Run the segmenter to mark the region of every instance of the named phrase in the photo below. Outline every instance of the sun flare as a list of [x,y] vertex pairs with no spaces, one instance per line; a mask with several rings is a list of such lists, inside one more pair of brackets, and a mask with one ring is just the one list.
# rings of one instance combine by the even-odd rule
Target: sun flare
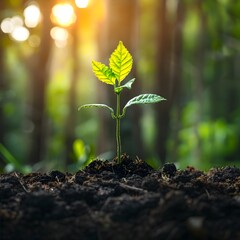
[[88,6],[89,0],[75,0],[75,3],[78,8],[86,8]]
[[76,20],[76,13],[75,15],[74,9],[71,4],[67,3],[62,3],[64,4],[56,4],[52,9],[51,19],[53,23],[57,24],[64,27],[67,27],[73,24]]

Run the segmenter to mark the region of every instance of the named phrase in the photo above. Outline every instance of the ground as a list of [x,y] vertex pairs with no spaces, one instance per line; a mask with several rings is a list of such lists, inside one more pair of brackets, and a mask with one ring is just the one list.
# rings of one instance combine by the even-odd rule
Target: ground
[[73,174],[54,171],[47,173],[34,173],[23,175],[15,172],[0,175],[0,240],[73,240],[77,239],[86,240],[131,240],[136,239],[140,240],[203,239],[231,240],[240,239],[240,169],[234,167],[216,168],[203,172],[190,167],[183,170],[177,170],[174,164],[165,164],[161,170],[154,170],[143,161],[139,159],[132,160],[125,156],[122,164],[118,164],[114,161],[94,161],[84,170]]

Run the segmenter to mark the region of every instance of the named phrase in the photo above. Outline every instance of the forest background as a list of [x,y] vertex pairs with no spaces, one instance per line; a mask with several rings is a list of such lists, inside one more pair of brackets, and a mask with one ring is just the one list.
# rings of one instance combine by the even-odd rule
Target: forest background
[[18,170],[22,172],[54,169],[75,171],[97,157],[103,159],[111,159],[115,157],[114,123],[108,112],[96,110],[78,111],[80,105],[88,103],[104,103],[115,107],[115,99],[112,95],[112,89],[96,79],[91,69],[91,61],[96,60],[108,64],[108,58],[121,39],[133,56],[134,66],[130,77],[136,77],[133,89],[123,94],[123,104],[136,95],[143,93],[155,93],[165,97],[168,101],[150,106],[134,106],[123,121],[122,129],[123,151],[133,157],[138,156],[157,168],[166,162],[174,162],[179,167],[191,166],[205,170],[213,166],[240,165],[240,1],[236,0],[71,0],[40,0],[36,1],[14,0],[0,0],[0,7],[0,149],[0,171]]

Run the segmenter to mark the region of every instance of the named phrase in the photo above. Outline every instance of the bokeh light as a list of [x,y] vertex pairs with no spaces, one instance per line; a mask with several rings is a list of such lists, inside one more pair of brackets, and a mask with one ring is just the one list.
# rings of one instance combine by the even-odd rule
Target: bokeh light
[[88,6],[89,0],[75,0],[75,3],[78,8],[86,8]]
[[76,20],[76,13],[75,15],[74,9],[71,4],[67,3],[61,3],[63,4],[58,4],[53,7],[52,10],[51,18],[52,22],[61,26],[67,27],[73,24]]
[[11,33],[14,29],[14,25],[11,18],[6,18],[2,20],[1,24],[1,28],[2,32],[7,33]]
[[16,26],[12,32],[11,32],[10,36],[11,36],[13,40],[23,42],[21,41],[26,41],[28,38],[30,34],[29,31],[26,27],[21,26],[17,26],[17,28]]
[[23,26],[24,22],[22,18],[23,17],[21,17],[17,15],[13,17],[12,16],[11,20],[14,26],[14,27]]
[[41,41],[39,36],[37,35],[31,35],[28,40],[29,45],[34,48],[39,47]]
[[23,19],[19,16],[17,15],[11,18],[6,18],[2,20],[1,25],[1,29],[4,33],[8,33],[8,34],[13,32],[15,28],[22,26],[23,26]]
[[66,46],[67,44],[67,42],[69,35],[68,31],[66,29],[59,27],[53,27],[51,30],[50,34],[53,39],[54,39],[55,43],[55,44],[58,48],[62,48]]
[[10,34],[10,36],[13,40],[23,42],[21,41],[26,41],[29,37],[30,34],[28,29],[22,25],[24,24],[23,19],[19,16],[15,16],[11,18],[6,18],[2,20],[1,25],[1,30],[5,33]]
[[41,13],[39,7],[34,3],[28,6],[24,9],[25,25],[30,28],[35,28],[39,23],[41,19]]

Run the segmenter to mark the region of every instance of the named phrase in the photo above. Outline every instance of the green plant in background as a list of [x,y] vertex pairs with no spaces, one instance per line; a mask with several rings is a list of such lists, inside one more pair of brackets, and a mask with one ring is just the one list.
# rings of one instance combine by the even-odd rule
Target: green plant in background
[[0,156],[2,156],[4,161],[6,164],[4,171],[7,172],[11,172],[16,170],[22,173],[29,173],[33,170],[32,169],[30,166],[26,165],[23,164],[14,157],[4,145],[0,143]]
[[121,41],[120,41],[117,47],[113,52],[109,60],[109,67],[100,62],[92,61],[92,65],[93,71],[98,79],[103,82],[107,84],[112,85],[117,98],[116,107],[116,113],[112,108],[107,105],[103,104],[88,104],[82,105],[79,109],[95,107],[100,108],[107,108],[111,113],[112,118],[116,120],[116,132],[117,154],[118,162],[121,163],[121,146],[120,123],[121,119],[125,116],[127,108],[133,105],[140,104],[145,104],[156,103],[166,99],[158,95],[154,94],[142,94],[133,98],[129,100],[121,111],[120,106],[120,96],[124,88],[125,89],[131,89],[133,83],[136,79],[132,79],[123,85],[121,85],[122,82],[130,72],[132,68],[133,60],[131,55]]
[[72,164],[68,165],[68,171],[73,172],[76,170],[74,169],[80,169],[80,170],[84,168],[89,164],[90,164],[94,157],[93,156],[93,149],[88,145],[81,139],[76,139],[73,143],[73,152],[72,156],[73,162]]

